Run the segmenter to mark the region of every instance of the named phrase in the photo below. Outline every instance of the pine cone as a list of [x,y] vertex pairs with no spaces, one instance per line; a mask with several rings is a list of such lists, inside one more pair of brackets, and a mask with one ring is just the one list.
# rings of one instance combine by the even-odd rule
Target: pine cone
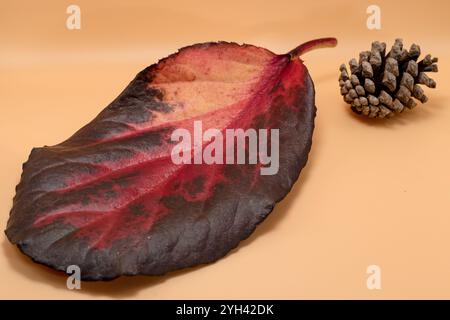
[[340,72],[339,82],[344,101],[350,104],[353,111],[371,118],[388,118],[402,112],[405,108],[412,109],[417,105],[413,98],[425,103],[428,99],[419,83],[431,88],[436,88],[436,82],[427,76],[426,72],[437,72],[438,68],[436,63],[439,59],[426,55],[422,61],[416,62],[420,55],[420,46],[412,44],[409,51],[403,48],[402,39],[396,39],[391,51],[386,55],[386,44],[376,41],[372,43],[371,51],[362,51],[359,56],[359,64],[354,58],[349,61],[351,76],[343,63],[340,67]]

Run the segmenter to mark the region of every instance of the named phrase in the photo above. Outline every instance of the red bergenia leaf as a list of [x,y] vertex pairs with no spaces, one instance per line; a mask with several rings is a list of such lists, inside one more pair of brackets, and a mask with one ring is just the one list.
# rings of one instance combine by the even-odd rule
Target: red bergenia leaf
[[[9,240],[35,261],[63,271],[70,265],[79,265],[83,279],[109,279],[122,275],[148,274],[153,275],[216,260],[223,256],[249,235],[289,191],[307,160],[313,132],[315,112],[313,83],[299,56],[302,52],[321,45],[335,45],[336,39],[327,38],[306,43],[287,54],[277,55],[263,48],[224,42],[199,44],[187,47],[140,72],[124,91],[92,121],[61,144],[33,149],[23,168],[6,231]],[[279,169],[275,175],[261,175],[262,164],[174,164],[170,154],[175,144],[170,135],[176,128],[184,128],[193,133],[194,121],[201,121],[204,131],[212,127],[224,133],[226,129],[279,129]]]

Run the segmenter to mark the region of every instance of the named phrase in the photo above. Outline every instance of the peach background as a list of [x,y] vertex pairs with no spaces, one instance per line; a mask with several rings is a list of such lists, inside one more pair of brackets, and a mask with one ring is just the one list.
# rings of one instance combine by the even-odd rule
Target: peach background
[[[304,41],[323,36],[336,36],[339,41],[338,48],[313,51],[303,57],[315,82],[318,113],[312,151],[307,165],[294,189],[252,236],[226,257],[213,264],[158,277],[121,278],[109,283],[83,283],[80,292],[66,289],[64,276],[33,263],[8,242],[2,233],[0,241],[0,298],[311,298],[450,298],[450,142],[449,67],[450,1],[375,1],[382,8],[382,30],[372,32],[366,28],[366,9],[373,1],[96,1],[10,1],[0,0],[0,149],[2,153],[0,172],[0,228],[4,231],[22,166],[32,147],[59,143],[87,122],[116,97],[137,72],[180,47],[198,42],[224,40],[252,43],[282,54]],[[339,64],[357,56],[359,51],[369,49],[372,40],[382,40],[391,44],[396,37],[403,37],[407,45],[417,41],[425,52],[439,57],[440,72],[434,76],[439,86],[436,90],[426,89],[430,102],[389,121],[365,121],[353,115],[342,101],[337,82]],[[82,9],[82,30],[68,31],[65,26],[66,6],[77,3]],[[366,267],[375,263],[382,268],[382,289],[371,291],[366,288]]]

